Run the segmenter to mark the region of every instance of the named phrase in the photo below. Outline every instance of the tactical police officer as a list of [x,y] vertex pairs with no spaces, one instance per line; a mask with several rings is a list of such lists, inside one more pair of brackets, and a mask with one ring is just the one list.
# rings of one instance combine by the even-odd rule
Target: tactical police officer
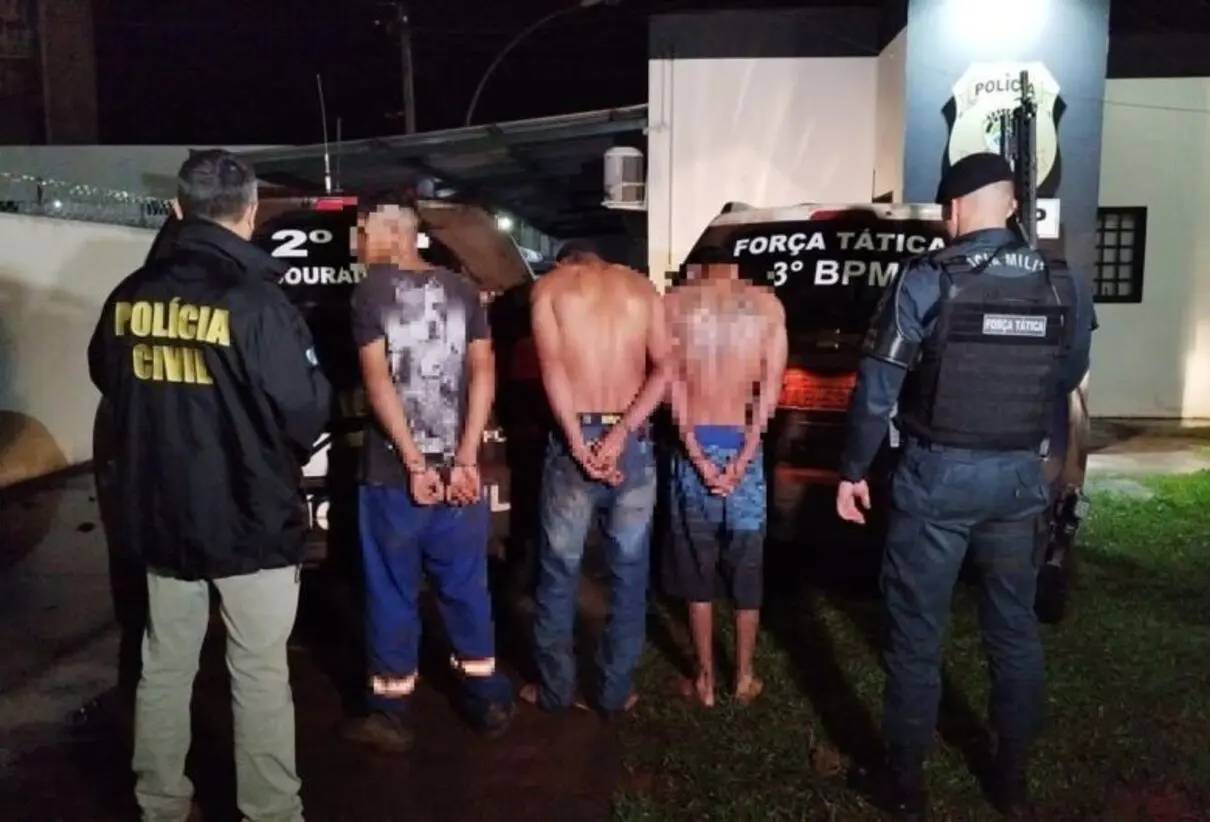
[[880,578],[889,619],[884,727],[889,759],[871,786],[883,804],[904,819],[922,819],[926,811],[924,759],[934,736],[941,690],[941,649],[954,587],[969,547],[980,578],[979,616],[991,673],[990,719],[998,738],[993,779],[997,804],[1009,817],[1027,813],[1026,766],[1043,704],[1043,656],[1034,609],[1041,516],[1050,499],[1041,456],[1057,398],[1076,388],[1088,369],[1091,337],[1091,297],[1084,282],[1059,263],[1049,263],[1005,226],[1015,208],[1010,167],[998,154],[972,154],[951,166],[938,191],[951,246],[909,262],[884,296],[867,335],[840,468],[837,509],[842,519],[863,524],[870,493],[864,477],[883,440],[896,403],[905,445],[891,487],[892,514]]

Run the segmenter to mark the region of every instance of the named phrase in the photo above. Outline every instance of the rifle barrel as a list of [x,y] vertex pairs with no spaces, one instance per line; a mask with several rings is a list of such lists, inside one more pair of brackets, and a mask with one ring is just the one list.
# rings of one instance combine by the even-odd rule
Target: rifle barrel
[[1020,103],[1014,114],[1013,166],[1016,178],[1015,185],[1018,203],[1018,221],[1025,241],[1032,247],[1037,247],[1036,110],[1036,105],[1028,72],[1023,70],[1020,75]]

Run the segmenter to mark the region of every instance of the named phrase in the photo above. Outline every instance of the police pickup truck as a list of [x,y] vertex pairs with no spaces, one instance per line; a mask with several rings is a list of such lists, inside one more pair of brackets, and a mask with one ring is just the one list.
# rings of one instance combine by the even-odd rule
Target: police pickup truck
[[[706,249],[722,249],[737,261],[742,278],[771,288],[784,302],[789,342],[789,359],[777,414],[770,428],[766,450],[770,464],[769,536],[773,542],[792,546],[799,556],[810,549],[806,535],[821,548],[812,565],[834,565],[842,553],[835,550],[835,542],[880,541],[887,514],[888,484],[900,438],[894,424],[869,476],[875,508],[872,528],[857,529],[841,522],[835,514],[836,470],[843,445],[846,411],[855,382],[861,342],[878,301],[907,258],[945,246],[940,207],[916,205],[802,205],[764,209],[731,203],[708,225],[678,271],[669,273],[674,281],[694,276],[697,256]],[[1072,543],[1084,506],[1082,487],[1087,454],[1088,424],[1086,385],[1081,387],[1057,413],[1047,466],[1057,494],[1050,539],[1041,573],[1038,612],[1047,621],[1060,620],[1066,605]],[[869,579],[879,558],[877,550],[859,552],[866,560],[847,570]]]

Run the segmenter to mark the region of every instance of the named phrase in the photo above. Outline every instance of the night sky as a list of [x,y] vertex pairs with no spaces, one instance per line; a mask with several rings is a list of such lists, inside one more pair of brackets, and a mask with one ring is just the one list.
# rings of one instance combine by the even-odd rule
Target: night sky
[[[391,17],[391,10],[370,0],[95,0],[101,139],[108,144],[297,144],[321,140],[315,73],[323,74],[330,122],[340,116],[345,139],[403,132],[399,39],[373,23]],[[500,121],[643,103],[646,99],[647,16],[654,11],[737,6],[837,5],[838,1],[623,0],[616,6],[582,10],[544,26],[506,58],[491,79],[477,109],[476,122]],[[419,130],[459,127],[476,84],[496,53],[518,32],[548,12],[574,4],[576,0],[410,0]],[[1112,5],[1114,30],[1190,29],[1189,13],[1207,17],[1205,0],[1119,0]],[[851,5],[877,5],[877,0],[857,0]]]
[[[321,138],[315,75],[323,75],[330,121],[341,117],[345,139],[403,131],[399,38],[373,25],[376,18],[389,18],[392,11],[369,0],[95,0],[101,133],[105,143],[269,144],[317,142]],[[615,7],[597,7],[564,17],[539,30],[500,65],[481,98],[476,119],[481,123],[645,102],[646,94],[646,14],[652,3],[633,0]],[[526,25],[569,2],[562,0],[410,0],[419,130],[458,127],[481,74],[501,47]]]

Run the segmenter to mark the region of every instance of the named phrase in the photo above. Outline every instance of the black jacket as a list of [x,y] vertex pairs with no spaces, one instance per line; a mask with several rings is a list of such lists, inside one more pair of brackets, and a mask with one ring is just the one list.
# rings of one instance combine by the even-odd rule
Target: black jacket
[[300,491],[301,471],[330,411],[330,388],[318,368],[310,334],[303,319],[276,284],[283,268],[265,253],[221,226],[202,221],[185,221],[172,249],[125,279],[108,298],[88,349],[90,376],[112,410],[115,441],[113,511],[126,551],[156,571],[184,579],[218,578],[299,564],[308,522]]
[[[113,413],[109,400],[101,397],[94,420],[93,438],[93,469],[99,511],[110,555],[129,559],[119,547],[123,535],[118,528],[113,491],[116,480],[114,472],[115,462],[115,437]],[[181,229],[181,221],[174,215],[170,215],[160,229],[144,261],[145,267],[166,257],[174,248]]]

